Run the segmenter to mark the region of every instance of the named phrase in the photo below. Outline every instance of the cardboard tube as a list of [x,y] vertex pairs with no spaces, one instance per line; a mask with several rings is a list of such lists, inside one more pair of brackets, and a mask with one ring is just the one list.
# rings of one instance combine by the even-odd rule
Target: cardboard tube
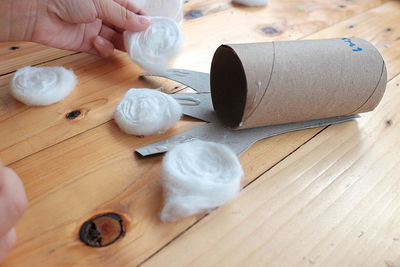
[[377,49],[367,41],[357,38],[343,38],[337,39],[295,41],[264,43],[222,45],[216,51],[213,58],[210,77],[212,99],[215,112],[221,121],[226,125],[234,129],[240,129],[294,122],[325,118],[371,111],[377,106],[383,96],[386,86],[387,73],[384,61]]

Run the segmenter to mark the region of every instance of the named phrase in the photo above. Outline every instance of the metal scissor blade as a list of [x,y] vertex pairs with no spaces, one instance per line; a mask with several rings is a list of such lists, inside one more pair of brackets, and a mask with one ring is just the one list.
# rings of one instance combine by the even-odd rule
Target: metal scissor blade
[[267,126],[255,128],[239,130],[230,130],[217,123],[209,123],[159,142],[137,149],[136,152],[143,156],[146,156],[160,153],[167,152],[177,144],[197,140],[212,141],[228,145],[237,155],[240,155],[248,149],[251,145],[260,140],[273,136],[289,132],[305,129],[327,126],[332,124],[336,124],[352,120],[359,117],[357,113],[356,115],[351,115],[300,122],[277,125]]
[[175,81],[192,88],[193,89],[200,93],[210,93],[210,75],[207,73],[181,69],[171,69],[163,73],[157,74],[143,73],[139,76],[141,77],[154,76],[166,78]]

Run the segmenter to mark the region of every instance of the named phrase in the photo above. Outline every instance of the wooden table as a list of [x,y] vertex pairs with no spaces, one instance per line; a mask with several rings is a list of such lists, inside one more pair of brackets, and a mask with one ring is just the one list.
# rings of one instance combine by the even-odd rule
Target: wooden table
[[[259,141],[240,157],[245,173],[244,188],[237,199],[206,216],[191,217],[175,223],[162,224],[158,218],[162,203],[162,190],[160,182],[161,155],[143,159],[134,155],[134,149],[201,125],[201,121],[185,118],[165,134],[141,138],[122,133],[112,119],[113,109],[126,90],[133,87],[162,87],[169,92],[189,90],[183,86],[161,80],[138,81],[139,68],[123,53],[104,59],[81,53],[58,50],[30,43],[0,44],[0,158],[20,175],[25,185],[30,206],[17,227],[19,237],[17,245],[2,266],[179,266],[400,266],[400,2],[381,0],[271,0],[266,8],[247,8],[231,4],[229,0],[187,0],[185,4],[184,49],[173,67],[208,71],[213,53],[220,44],[232,42],[251,42],[357,36],[369,40],[379,49],[385,59],[388,70],[388,85],[386,93],[379,107],[356,121],[333,126],[290,133]],[[80,80],[77,89],[62,102],[46,107],[28,107],[12,99],[8,84],[16,69],[26,65],[61,65],[74,70]],[[83,223],[95,216],[110,212],[121,215],[125,235],[109,246],[100,248],[89,247],[79,240],[79,232]],[[79,117],[67,119],[67,114],[80,110]],[[113,224],[106,224],[105,230],[115,231]]]

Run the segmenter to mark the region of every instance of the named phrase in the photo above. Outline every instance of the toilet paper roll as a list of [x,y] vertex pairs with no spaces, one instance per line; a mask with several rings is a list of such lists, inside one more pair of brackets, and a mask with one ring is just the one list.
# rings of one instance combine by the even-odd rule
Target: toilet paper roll
[[379,52],[370,42],[357,38],[342,38],[336,39],[297,41],[221,45],[214,54],[210,75],[212,100],[215,112],[221,121],[226,125],[234,129],[240,129],[325,118],[359,113],[371,111],[377,106],[383,96],[386,87],[387,75],[385,63]]

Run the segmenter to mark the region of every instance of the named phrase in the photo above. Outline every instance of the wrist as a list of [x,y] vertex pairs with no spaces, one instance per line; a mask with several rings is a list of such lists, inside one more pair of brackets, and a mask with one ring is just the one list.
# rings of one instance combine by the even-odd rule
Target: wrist
[[0,41],[30,41],[35,23],[38,11],[37,0],[0,0],[0,24],[2,29],[0,29]]

